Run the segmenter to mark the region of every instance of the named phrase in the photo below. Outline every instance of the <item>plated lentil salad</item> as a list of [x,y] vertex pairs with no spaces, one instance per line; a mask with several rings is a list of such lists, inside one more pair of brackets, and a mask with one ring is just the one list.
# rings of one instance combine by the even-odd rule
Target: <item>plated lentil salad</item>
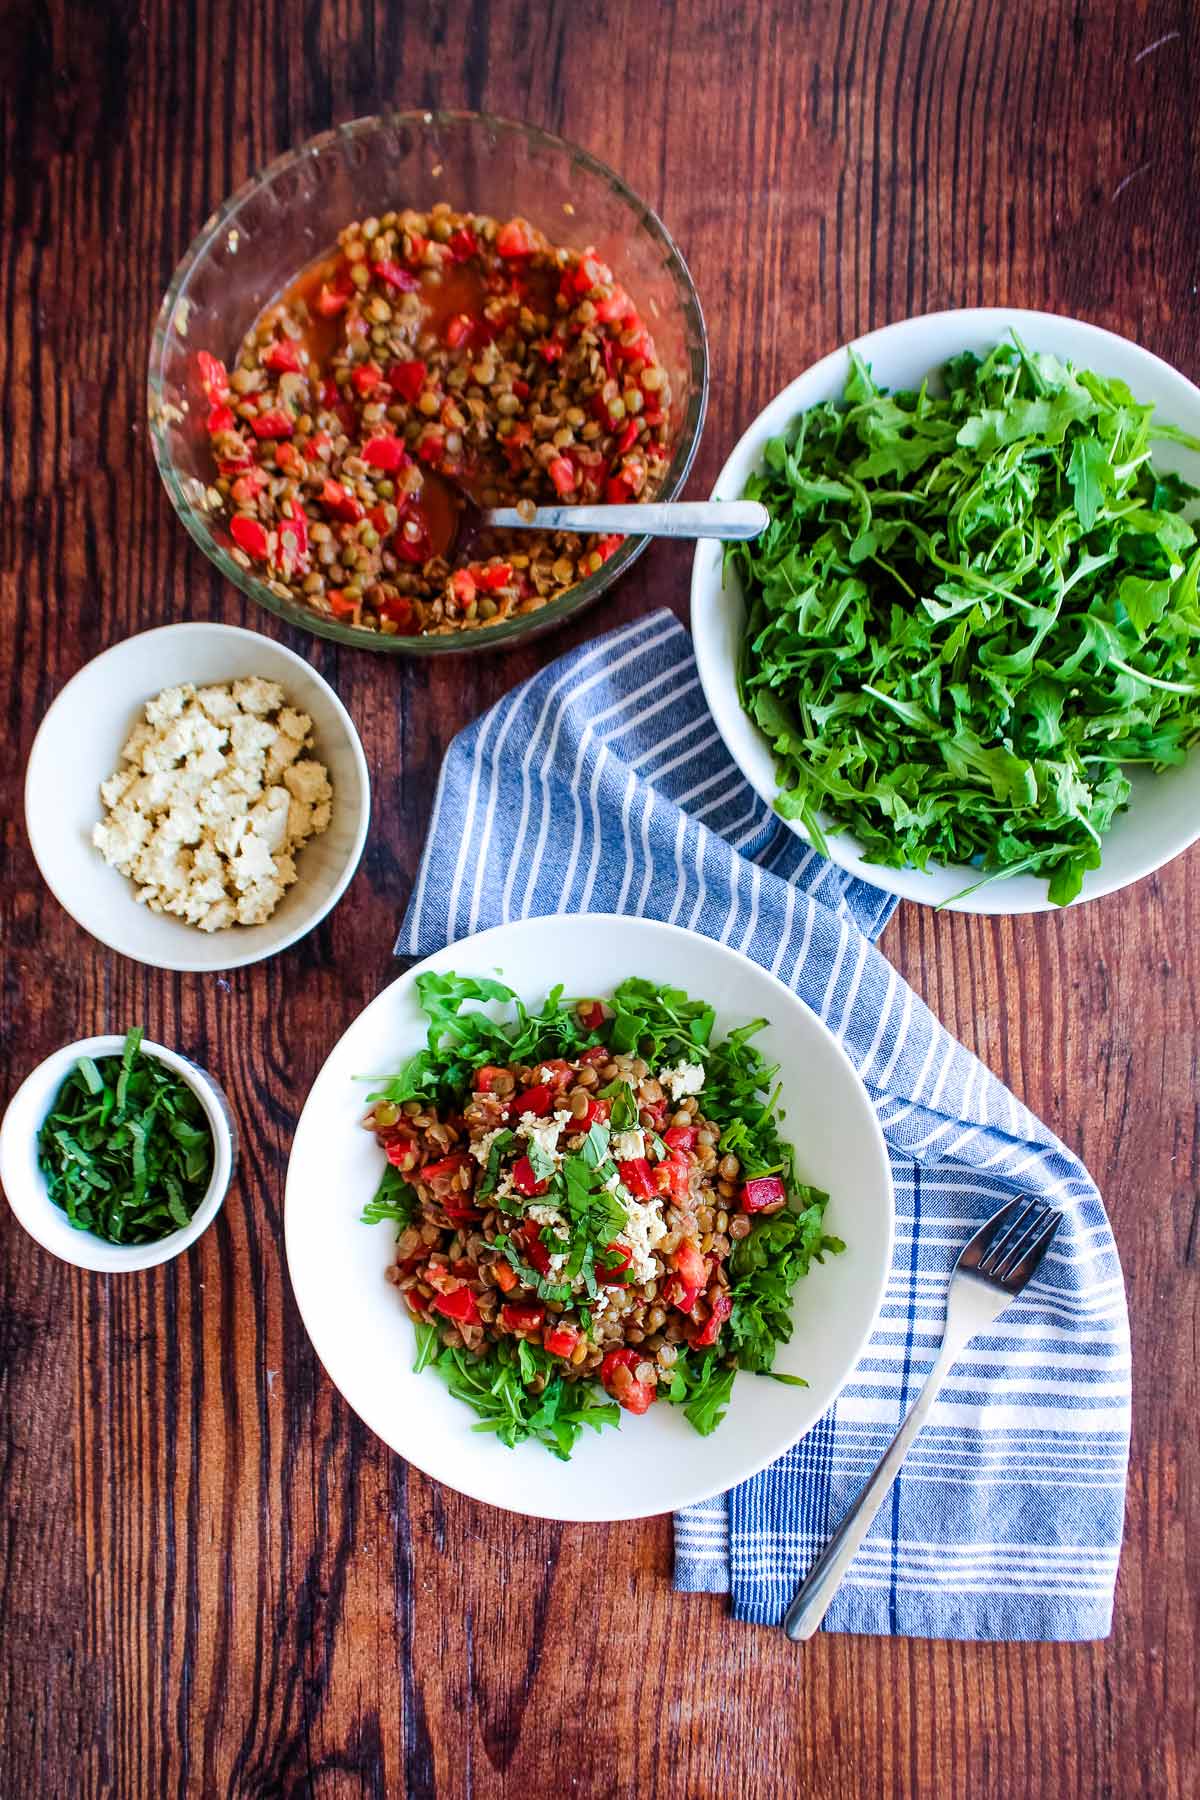
[[297,599],[318,613],[387,634],[452,634],[536,610],[600,569],[621,538],[488,530],[459,542],[460,490],[484,506],[637,501],[654,497],[670,461],[670,384],[646,325],[613,271],[594,254],[555,245],[527,221],[456,212],[442,202],[427,213],[404,210],[347,224],[334,253],[312,266],[252,325],[232,370],[207,350],[198,353],[197,368],[216,473],[210,495],[227,516],[236,560],[260,572],[279,597]]
[[750,1040],[767,1022],[756,1019],[714,1043],[715,1011],[682,991],[632,976],[608,1000],[566,1001],[560,986],[534,1014],[500,981],[427,972],[416,985],[429,1025],[427,1047],[373,1093],[365,1122],[383,1148],[388,1164],[363,1221],[393,1220],[400,1230],[389,1274],[416,1324],[418,1371],[432,1366],[488,1430],[509,1446],[534,1438],[565,1461],[584,1428],[618,1423],[621,1410],[643,1415],[658,1398],[682,1406],[691,1425],[705,1436],[722,1422],[739,1368],[803,1387],[801,1378],[772,1371],[776,1348],[791,1337],[792,1290],[814,1261],[845,1246],[823,1229],[829,1195],[796,1179],[794,1151],[780,1136],[776,1074]]

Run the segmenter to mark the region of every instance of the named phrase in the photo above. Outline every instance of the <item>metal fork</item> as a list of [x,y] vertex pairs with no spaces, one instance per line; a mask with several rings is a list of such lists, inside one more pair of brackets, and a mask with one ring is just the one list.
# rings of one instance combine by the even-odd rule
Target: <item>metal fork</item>
[[1040,1200],[1021,1195],[1003,1207],[977,1231],[962,1250],[952,1274],[942,1346],[924,1387],[858,1498],[803,1581],[785,1617],[783,1629],[792,1641],[806,1640],[816,1632],[850,1562],[874,1520],[915,1437],[925,1423],[946,1376],[972,1338],[995,1321],[1032,1278],[1062,1222],[1062,1215]]

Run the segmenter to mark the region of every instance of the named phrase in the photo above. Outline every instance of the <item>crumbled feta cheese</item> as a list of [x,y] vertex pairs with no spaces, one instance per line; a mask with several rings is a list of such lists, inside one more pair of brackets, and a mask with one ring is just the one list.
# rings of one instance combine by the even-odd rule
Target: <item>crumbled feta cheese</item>
[[294,852],[330,824],[332,792],[324,766],[300,752],[311,748],[309,716],[287,706],[282,688],[270,681],[250,677],[229,687],[176,685],[146,703],[145,719],[134,727],[122,750],[122,767],[100,785],[106,815],[93,829],[93,842],[108,863],[137,883],[136,899],[155,911],[171,913],[208,931],[265,922],[296,875]]
[[619,1161],[626,1161],[639,1159],[645,1156],[645,1141],[643,1132],[637,1128],[614,1134],[610,1143],[611,1155]]
[[701,1092],[704,1086],[705,1074],[703,1066],[697,1063],[682,1062],[674,1068],[662,1071],[658,1078],[661,1084],[676,1101],[686,1096],[695,1095]]
[[558,1143],[562,1130],[574,1121],[570,1110],[557,1112],[549,1117],[540,1117],[530,1113],[523,1114],[517,1127],[517,1135],[538,1146],[541,1151],[557,1165],[562,1161],[558,1151]]
[[494,1129],[486,1132],[471,1144],[471,1152],[480,1165],[486,1167],[493,1143],[507,1128],[501,1124]]
[[667,1227],[662,1215],[661,1201],[657,1199],[644,1203],[623,1195],[623,1199],[628,1215],[626,1224],[618,1233],[618,1241],[628,1246],[632,1252],[631,1270],[635,1281],[641,1283],[655,1278],[658,1273],[658,1266],[652,1255],[653,1247],[667,1235]]

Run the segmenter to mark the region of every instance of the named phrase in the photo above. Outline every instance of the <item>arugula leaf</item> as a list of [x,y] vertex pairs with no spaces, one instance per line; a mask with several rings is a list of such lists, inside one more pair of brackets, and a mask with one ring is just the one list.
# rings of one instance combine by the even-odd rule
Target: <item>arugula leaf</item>
[[1122,383],[1029,350],[1015,338],[984,357],[956,356],[942,371],[943,392],[885,393],[855,353],[842,400],[812,407],[771,443],[745,494],[766,503],[772,522],[759,539],[727,549],[748,601],[737,676],[742,705],[772,743],[778,775],[777,811],[800,824],[820,850],[830,829],[854,830],[868,860],[890,868],[952,862],[977,866],[982,881],[1024,870],[1046,879],[1053,902],[1066,905],[1100,860],[1102,840],[1131,797],[1127,765],[1175,765],[1200,738],[1200,618],[1196,529],[1184,512],[1198,492],[1175,475],[1155,473],[1150,456],[1157,437],[1200,444],[1157,420]]
[[683,1405],[684,1415],[700,1435],[710,1435],[723,1420],[730,1400],[737,1368],[724,1366],[716,1353],[690,1351],[678,1359],[663,1390],[670,1403]]
[[395,1221],[402,1231],[411,1223],[418,1204],[417,1192],[393,1165],[387,1164],[372,1199],[365,1204],[360,1219],[360,1223],[373,1224],[386,1219]]
[[[431,1362],[454,1396],[472,1408],[480,1420],[475,1430],[493,1433],[510,1448],[530,1438],[542,1442],[559,1460],[567,1460],[584,1427],[598,1430],[620,1424],[620,1409],[586,1383],[564,1381],[551,1356],[539,1347],[519,1338],[488,1346],[482,1355],[445,1347],[434,1357],[426,1355],[422,1367]],[[531,1391],[529,1384],[539,1374],[546,1382],[540,1394]]]

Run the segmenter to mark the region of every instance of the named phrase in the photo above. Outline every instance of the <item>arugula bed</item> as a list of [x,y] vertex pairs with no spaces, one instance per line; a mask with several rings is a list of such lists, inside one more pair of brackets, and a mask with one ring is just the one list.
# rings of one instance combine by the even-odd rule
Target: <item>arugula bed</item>
[[968,353],[946,363],[941,392],[885,392],[854,352],[842,401],[813,406],[766,446],[763,472],[750,478],[746,494],[767,504],[773,522],[758,542],[730,547],[748,602],[738,675],[741,704],[771,742],[780,785],[776,805],[824,850],[826,821],[856,833],[868,863],[925,870],[931,862],[974,865],[982,882],[1024,872],[1046,880],[1051,901],[1066,905],[1101,859],[1103,837],[1128,801],[1130,765],[1160,770],[1181,762],[1200,736],[1200,549],[1185,510],[1197,493],[1176,475],[1154,472],[1153,441],[1167,438],[1200,450],[1200,442],[1156,420],[1123,383],[1026,349],[1015,337],[981,359]]
[[698,1433],[709,1434],[725,1416],[738,1368],[803,1386],[798,1377],[773,1373],[776,1347],[790,1338],[793,1289],[815,1260],[845,1247],[822,1228],[828,1195],[797,1180],[793,1148],[782,1139],[775,1075],[751,1041],[766,1021],[754,1021],[714,1043],[714,1008],[674,988],[630,977],[607,1000],[567,1001],[556,987],[537,1013],[496,980],[427,972],[417,978],[418,997],[429,1021],[426,1047],[372,1094],[367,1120],[389,1162],[363,1220],[397,1223],[396,1256],[388,1271],[416,1323],[416,1370],[432,1368],[479,1417],[478,1427],[511,1446],[532,1438],[566,1460],[585,1425],[602,1428],[661,1399],[680,1406]]

